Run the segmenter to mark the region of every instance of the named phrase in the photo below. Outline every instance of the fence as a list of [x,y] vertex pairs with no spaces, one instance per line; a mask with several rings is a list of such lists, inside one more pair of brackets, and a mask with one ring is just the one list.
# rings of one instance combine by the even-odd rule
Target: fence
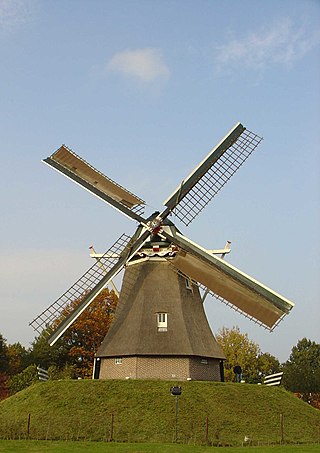
[[249,429],[245,430],[236,438],[228,437],[228,428],[219,423],[216,419],[207,416],[200,420],[183,420],[183,426],[179,421],[178,430],[173,420],[171,427],[159,426],[150,439],[150,433],[141,426],[137,427],[135,432],[127,430],[122,416],[120,421],[115,413],[106,414],[99,420],[94,421],[95,429],[88,431],[81,421],[75,419],[73,429],[69,425],[66,429],[53,424],[51,419],[39,426],[36,418],[29,413],[23,420],[18,419],[13,423],[7,423],[0,419],[0,440],[25,440],[29,439],[38,440],[83,441],[120,442],[156,442],[160,443],[173,442],[184,444],[218,446],[255,446],[311,443],[320,444],[320,423],[313,426],[313,435],[306,436],[299,438],[292,436],[287,428],[288,417],[278,412],[273,435],[260,437]]

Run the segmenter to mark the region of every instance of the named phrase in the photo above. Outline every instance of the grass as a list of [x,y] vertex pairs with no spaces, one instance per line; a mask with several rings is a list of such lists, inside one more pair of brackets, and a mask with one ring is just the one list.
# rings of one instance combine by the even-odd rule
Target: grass
[[[119,442],[151,442],[158,443],[173,442],[175,430],[175,398],[170,395],[170,387],[175,383],[160,381],[99,381],[84,380],[76,381],[69,380],[38,383],[0,403],[0,439],[22,439],[27,437],[29,413],[30,417],[29,437],[35,439],[106,441],[112,439]],[[200,444],[231,446],[242,445],[245,436],[249,436],[254,443],[277,443],[281,440],[280,423],[280,413],[283,417],[283,441],[290,443],[311,443],[320,441],[320,412],[280,388],[244,384],[201,382],[182,382],[182,394],[179,398],[178,435],[179,442],[189,445]],[[120,444],[118,452],[128,451],[143,452],[147,450],[120,450],[127,447]],[[110,444],[103,442],[104,448],[115,447],[115,443]],[[189,450],[167,450],[162,451],[189,451]]]
[[76,453],[174,453],[266,453],[315,453],[320,451],[320,445],[301,445],[297,446],[293,445],[256,447],[226,447],[222,449],[219,447],[207,447],[186,445],[166,444],[135,444],[111,443],[73,442],[35,441],[0,441],[0,452],[7,453],[67,453],[71,452]]

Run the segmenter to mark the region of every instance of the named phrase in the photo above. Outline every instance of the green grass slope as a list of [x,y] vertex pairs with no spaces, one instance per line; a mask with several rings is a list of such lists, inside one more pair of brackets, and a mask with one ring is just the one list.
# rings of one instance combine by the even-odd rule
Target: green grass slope
[[[26,438],[28,431],[28,419],[30,413],[29,437],[34,439],[109,440],[132,442],[172,442],[175,431],[175,398],[170,393],[170,387],[176,383],[160,381],[116,381],[67,380],[38,383],[0,403],[0,438]],[[179,441],[185,443],[204,443],[228,445],[240,445],[246,435],[255,443],[273,443],[281,441],[280,413],[283,419],[283,438],[285,442],[319,442],[320,430],[320,412],[280,388],[243,384],[200,382],[181,382],[182,394],[179,398],[178,433]]]

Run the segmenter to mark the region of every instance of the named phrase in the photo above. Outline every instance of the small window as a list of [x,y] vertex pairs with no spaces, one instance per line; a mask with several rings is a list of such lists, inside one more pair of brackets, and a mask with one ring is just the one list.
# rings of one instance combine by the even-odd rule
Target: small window
[[159,332],[163,332],[167,331],[167,313],[157,313],[157,327]]
[[116,357],[115,360],[115,364],[117,365],[122,364],[122,357]]
[[191,291],[193,291],[193,288],[191,279],[187,278],[186,277],[185,283],[186,281],[186,288]]
[[208,364],[208,360],[204,358],[202,358],[201,361],[202,364]]

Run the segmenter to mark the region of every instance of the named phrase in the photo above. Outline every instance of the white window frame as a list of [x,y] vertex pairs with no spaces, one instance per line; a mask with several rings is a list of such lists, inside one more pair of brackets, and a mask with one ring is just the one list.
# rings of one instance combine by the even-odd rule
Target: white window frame
[[158,313],[157,314],[157,326],[158,332],[165,332],[167,331],[168,323],[168,314],[165,312],[160,312]]
[[115,357],[115,364],[117,365],[121,365],[122,363],[122,357]]

